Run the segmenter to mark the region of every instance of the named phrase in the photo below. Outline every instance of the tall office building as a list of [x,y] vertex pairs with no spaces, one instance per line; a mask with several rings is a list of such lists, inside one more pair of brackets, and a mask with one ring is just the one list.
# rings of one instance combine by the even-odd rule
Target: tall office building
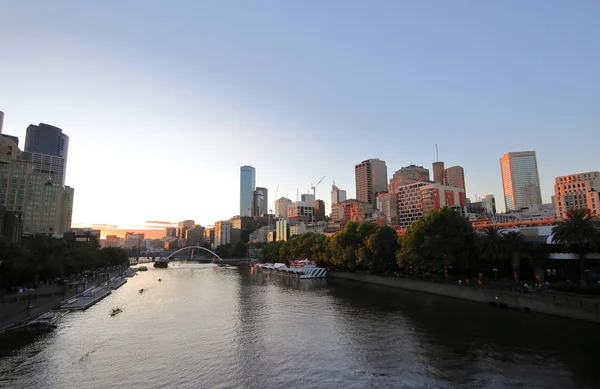
[[281,198],[275,201],[275,217],[285,219],[287,219],[288,210],[290,205],[293,204],[291,200],[284,197],[281,197]]
[[252,192],[251,201],[251,212],[249,216],[261,216],[269,214],[268,205],[268,190],[262,187],[258,187]]
[[583,173],[573,174],[565,176],[556,177],[555,181],[553,201],[557,218],[564,218],[568,211],[579,209],[588,209],[595,215],[600,215],[600,195],[598,191],[600,188],[600,172],[594,171]]
[[433,181],[438,184],[443,185],[444,183],[444,170],[445,170],[444,166],[444,162],[440,161],[437,161],[432,164],[433,172]]
[[357,200],[371,204],[374,206],[376,202],[376,192],[387,192],[387,170],[386,163],[378,158],[366,160],[356,165],[355,166],[356,198]]
[[63,133],[61,129],[41,122],[38,126],[32,125],[28,126],[26,134],[24,155],[27,160],[32,163],[37,171],[46,175],[51,179],[53,184],[64,185],[65,181],[68,153],[69,137]]
[[533,205],[542,204],[542,200],[537,162],[535,151],[526,151],[522,152],[511,152],[504,155],[500,160],[506,211],[521,210],[519,209]]
[[2,132],[3,128],[4,116],[4,112],[0,111],[0,135]]
[[464,169],[460,166],[455,166],[444,169],[443,178],[443,185],[452,187],[461,188],[466,191],[466,188],[464,174]]
[[253,216],[251,211],[253,192],[256,189],[255,184],[255,167],[245,165],[240,168],[240,216]]
[[346,194],[346,190],[342,190],[335,185],[335,183],[333,183],[331,193],[331,205],[338,204],[346,200],[347,199]]

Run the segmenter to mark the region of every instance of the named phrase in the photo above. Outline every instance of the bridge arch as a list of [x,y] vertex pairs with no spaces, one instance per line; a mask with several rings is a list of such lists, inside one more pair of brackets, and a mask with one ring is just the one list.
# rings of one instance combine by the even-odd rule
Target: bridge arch
[[168,260],[174,255],[182,251],[190,249],[200,249],[205,251],[209,253],[215,257],[221,262],[223,262],[223,259],[213,251],[201,246],[186,246],[188,247],[184,247],[177,250],[172,253],[167,257],[164,259]]

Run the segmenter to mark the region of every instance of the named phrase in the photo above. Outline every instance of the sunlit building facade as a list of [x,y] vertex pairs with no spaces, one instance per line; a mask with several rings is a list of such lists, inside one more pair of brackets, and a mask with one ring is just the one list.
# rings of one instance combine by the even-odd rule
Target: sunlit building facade
[[554,206],[557,218],[564,218],[569,210],[588,209],[595,215],[600,215],[600,207],[599,203],[600,199],[598,190],[600,189],[600,172],[596,171],[574,174],[564,176],[556,177],[554,188]]
[[375,206],[376,198],[376,193],[387,191],[388,182],[387,181],[387,170],[386,163],[383,161],[375,158],[366,160],[356,165],[355,166],[356,199],[363,202],[369,203]]
[[533,205],[542,204],[542,200],[539,176],[536,155],[536,151],[525,151],[523,152],[511,152],[506,154],[500,159],[503,187],[506,211],[518,210]]

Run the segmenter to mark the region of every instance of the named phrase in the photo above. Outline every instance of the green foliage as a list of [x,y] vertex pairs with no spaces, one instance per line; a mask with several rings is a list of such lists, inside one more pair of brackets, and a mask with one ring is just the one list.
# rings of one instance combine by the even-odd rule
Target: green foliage
[[368,222],[361,223],[349,222],[342,231],[331,237],[327,237],[321,234],[307,233],[293,236],[288,240],[268,243],[262,245],[263,253],[262,261],[266,263],[283,262],[288,264],[293,260],[309,259],[315,261],[319,266],[340,267],[351,269],[367,269],[371,271],[387,270],[395,266],[395,253],[399,246],[397,234],[393,228]]
[[581,282],[585,282],[585,255],[589,248],[595,248],[600,246],[600,231],[594,221],[594,217],[592,213],[589,209],[581,209],[569,211],[564,219],[560,221],[552,230],[553,237],[552,238],[554,243],[561,244],[574,249],[578,251],[579,255],[580,275]]
[[476,241],[473,229],[469,221],[451,208],[443,208],[430,211],[426,216],[413,223],[406,232],[402,240],[402,248],[398,258],[400,266],[412,266],[417,269],[441,271],[447,266],[459,267],[464,269],[470,267],[471,249]]
[[219,257],[224,258],[243,258],[247,257],[248,247],[246,243],[241,241],[235,244],[226,244],[217,246],[214,251]]
[[85,270],[94,270],[106,267],[128,265],[128,256],[124,249],[116,248],[107,248],[99,249],[97,245],[84,246],[70,245],[62,240],[43,235],[36,235],[30,238],[16,243],[0,238],[0,288],[9,289],[16,286],[35,286],[41,280],[50,282],[56,278],[75,275]]

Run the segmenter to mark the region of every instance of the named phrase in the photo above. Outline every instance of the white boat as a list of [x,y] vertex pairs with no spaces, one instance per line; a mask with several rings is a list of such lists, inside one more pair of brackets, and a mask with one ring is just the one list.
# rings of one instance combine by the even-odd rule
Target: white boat
[[321,278],[325,278],[327,275],[327,269],[317,267],[313,261],[305,260],[298,261],[292,261],[289,267],[282,263],[268,264],[256,264],[253,268],[267,274],[276,274],[292,276],[302,279]]

